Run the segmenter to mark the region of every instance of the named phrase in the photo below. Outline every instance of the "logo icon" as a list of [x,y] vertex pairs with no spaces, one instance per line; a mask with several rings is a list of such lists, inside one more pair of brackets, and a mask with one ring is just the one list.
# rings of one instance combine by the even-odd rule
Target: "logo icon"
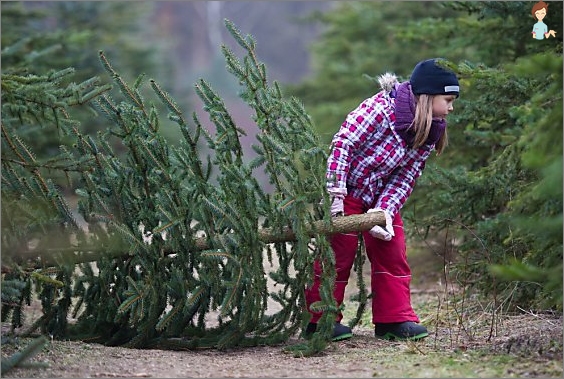
[[553,30],[548,31],[548,27],[543,21],[547,14],[548,8],[548,4],[541,0],[537,3],[533,5],[531,12],[534,18],[539,21],[533,25],[532,36],[534,39],[541,40],[545,38],[549,38],[550,36],[555,37],[555,31]]

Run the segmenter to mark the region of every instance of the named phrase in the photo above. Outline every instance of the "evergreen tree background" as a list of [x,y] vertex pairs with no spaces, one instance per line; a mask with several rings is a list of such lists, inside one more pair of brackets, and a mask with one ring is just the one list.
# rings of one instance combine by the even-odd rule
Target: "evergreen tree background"
[[[115,57],[115,62],[123,67],[122,76],[133,78],[142,73],[158,76],[156,57],[163,51],[163,47],[146,45],[144,37],[151,31],[151,24],[148,20],[152,6],[149,1],[134,5],[123,2],[34,2],[1,2],[2,34],[1,38],[3,71],[17,72],[22,75],[29,73],[37,74],[69,67],[73,68],[72,81],[81,82],[97,75],[100,71],[97,55],[98,50],[104,48],[107,54]],[[42,124],[28,124],[19,136],[26,144],[33,146],[35,154],[42,158],[52,157],[58,154],[59,145],[68,145],[71,141],[61,133],[47,132]],[[72,117],[81,123],[81,130],[87,135],[95,135],[98,130],[105,128],[103,120],[95,115],[88,107],[76,107]],[[59,186],[64,187],[68,194],[72,194],[73,189],[65,178],[53,178]]]

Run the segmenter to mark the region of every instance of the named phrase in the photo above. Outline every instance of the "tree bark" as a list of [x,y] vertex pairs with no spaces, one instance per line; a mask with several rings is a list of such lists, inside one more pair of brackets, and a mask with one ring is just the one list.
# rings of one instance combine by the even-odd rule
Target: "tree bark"
[[[321,220],[313,222],[307,229],[311,236],[317,233],[324,235],[329,235],[337,233],[346,233],[366,231],[371,229],[374,225],[385,225],[385,217],[382,212],[373,212],[364,214],[336,217],[332,218],[329,226],[325,221]],[[269,243],[291,241],[295,240],[295,233],[290,229],[285,229],[281,234],[271,228],[259,229],[259,237],[262,242]]]

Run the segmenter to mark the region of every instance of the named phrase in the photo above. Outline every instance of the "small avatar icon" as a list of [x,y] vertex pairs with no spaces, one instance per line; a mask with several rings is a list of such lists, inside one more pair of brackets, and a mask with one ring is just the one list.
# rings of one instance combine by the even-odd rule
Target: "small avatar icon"
[[532,37],[538,40],[541,40],[550,36],[555,37],[555,31],[553,30],[548,31],[548,28],[546,24],[541,21],[546,17],[548,6],[545,2],[541,0],[532,7],[531,13],[538,21],[533,27],[532,33]]

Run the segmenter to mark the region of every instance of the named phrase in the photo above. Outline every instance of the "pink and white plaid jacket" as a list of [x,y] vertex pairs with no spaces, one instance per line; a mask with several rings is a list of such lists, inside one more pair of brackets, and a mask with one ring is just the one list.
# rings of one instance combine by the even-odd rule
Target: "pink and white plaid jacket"
[[367,209],[380,208],[388,211],[392,217],[399,211],[412,192],[416,180],[421,174],[427,159],[435,146],[426,144],[417,149],[410,148],[394,129],[395,121],[395,99],[390,97],[388,91],[382,91],[365,100],[355,109],[349,113],[339,130],[333,137],[331,151],[328,159],[326,176],[328,189],[337,188],[351,196],[362,200]]

